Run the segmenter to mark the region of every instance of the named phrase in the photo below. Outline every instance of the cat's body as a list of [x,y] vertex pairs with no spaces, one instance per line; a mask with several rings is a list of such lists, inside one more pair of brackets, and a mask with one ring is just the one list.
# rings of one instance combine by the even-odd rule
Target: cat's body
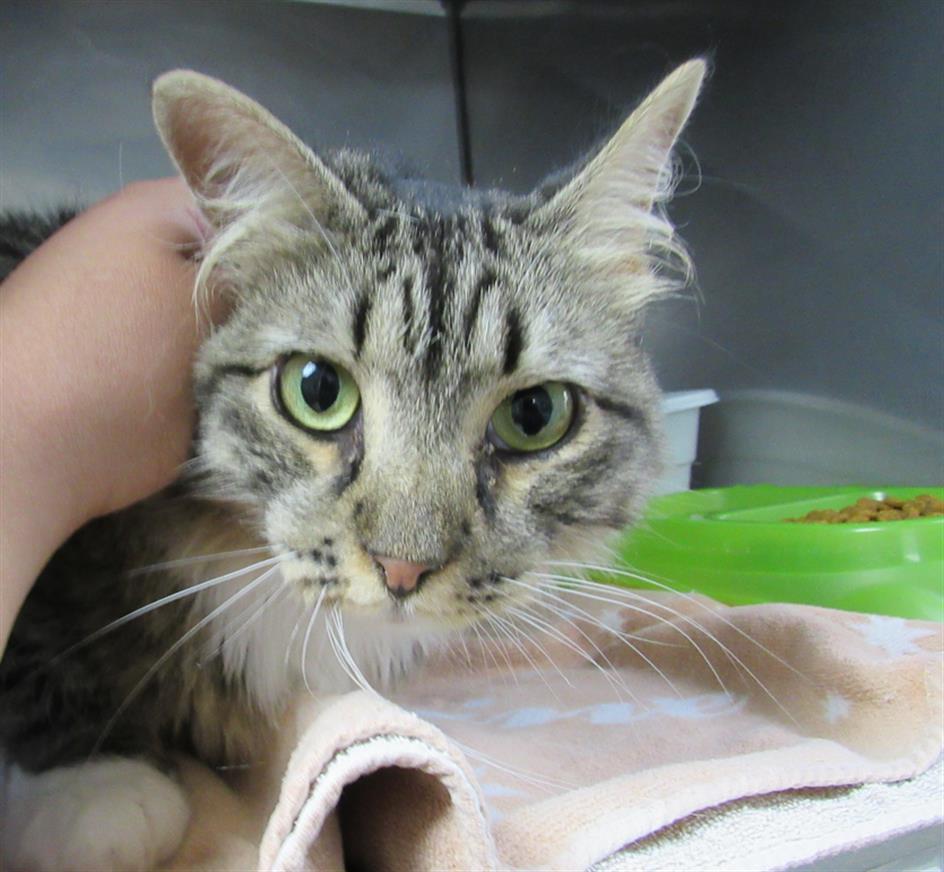
[[[651,210],[662,194],[669,152],[693,104],[705,68],[697,61],[676,72],[577,177],[526,198],[487,194],[428,197],[353,152],[317,158],[260,108],[218,83],[187,73],[170,74],[157,87],[155,109],[159,129],[213,228],[197,289],[229,294],[233,314],[204,345],[195,371],[200,428],[191,469],[168,492],[84,528],[51,560],[21,612],[0,668],[0,742],[14,770],[18,833],[5,833],[4,854],[14,866],[67,867],[77,857],[44,848],[51,828],[83,830],[79,811],[49,812],[48,783],[66,773],[80,786],[93,768],[131,765],[106,755],[163,763],[168,751],[187,750],[212,765],[250,762],[267,745],[281,710],[300,689],[329,694],[352,686],[332,647],[344,644],[369,683],[385,685],[424,649],[529,596],[512,583],[554,556],[569,556],[603,533],[635,519],[658,467],[658,391],[636,339],[640,308],[665,285],[657,272],[661,252],[676,250],[671,227]],[[81,855],[128,868],[154,862],[173,845],[186,821],[186,804],[164,775],[167,783],[147,796],[168,795],[165,834],[139,850]],[[6,245],[9,267],[48,231],[21,223]]]
[[[167,604],[141,619],[113,629],[98,644],[81,642],[122,616],[193,583],[181,569],[127,576],[135,567],[182,557],[176,543],[202,544],[200,531],[209,535],[210,553],[214,534],[226,523],[218,508],[197,505],[183,495],[162,497],[86,526],[61,549],[37,581],[18,622],[15,641],[1,668],[4,706],[0,712],[0,729],[8,756],[31,772],[83,761],[93,752],[156,756],[169,748],[190,748],[209,763],[231,762],[250,752],[244,733],[260,718],[246,716],[244,700],[227,692],[220,658],[210,658],[196,670],[200,657],[197,644],[182,646],[141,692],[133,707],[105,734],[105,727],[129,693],[169,646],[199,618],[189,598]],[[233,536],[230,522],[228,540],[235,543],[250,542],[248,535]],[[212,720],[193,721],[213,706]],[[199,567],[217,575],[218,564]],[[206,727],[215,726],[212,737]]]

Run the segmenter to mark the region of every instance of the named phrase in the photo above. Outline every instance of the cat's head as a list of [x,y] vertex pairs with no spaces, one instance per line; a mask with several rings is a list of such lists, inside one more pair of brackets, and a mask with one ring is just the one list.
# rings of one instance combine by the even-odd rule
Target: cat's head
[[659,468],[659,394],[639,340],[641,308],[669,285],[665,262],[683,255],[659,206],[671,184],[671,150],[695,102],[706,69],[700,60],[678,68],[637,109],[609,142],[570,177],[522,198],[494,192],[462,194],[447,205],[386,174],[360,153],[317,155],[257,104],[222,83],[191,72],[172,72],[157,80],[154,101],[158,129],[212,228],[202,263],[197,292],[227,295],[231,314],[203,345],[196,371],[200,424],[198,454],[212,494],[241,505],[278,552],[295,552],[281,566],[287,579],[352,609],[428,618],[457,627],[523,596],[511,583],[553,556],[567,556],[635,518]]

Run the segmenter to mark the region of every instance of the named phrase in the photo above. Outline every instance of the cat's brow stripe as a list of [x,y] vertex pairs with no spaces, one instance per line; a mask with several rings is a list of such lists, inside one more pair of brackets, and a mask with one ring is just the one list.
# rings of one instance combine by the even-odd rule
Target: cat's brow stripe
[[482,219],[482,238],[485,249],[494,255],[498,255],[500,248],[500,237],[497,230],[492,222],[486,214]]
[[524,347],[524,335],[520,317],[516,308],[512,307],[506,314],[505,348],[504,353],[503,372],[506,376],[513,372],[517,365],[521,353]]
[[249,378],[254,377],[263,373],[269,368],[267,367],[253,367],[248,365],[236,364],[230,364],[221,366],[215,368],[215,375],[231,375]]
[[220,382],[225,378],[232,376],[243,378],[253,378],[266,372],[270,367],[258,368],[240,364],[229,364],[215,367],[209,377],[197,387],[198,397],[208,397],[218,390]]
[[396,216],[388,216],[377,228],[374,233],[372,242],[372,246],[375,253],[382,256],[386,251],[397,224]]
[[635,423],[645,427],[645,420],[639,409],[601,395],[593,395],[593,399],[596,404],[601,410],[618,415],[624,419]]
[[354,345],[354,355],[355,359],[359,357],[363,348],[367,333],[368,321],[370,310],[372,305],[372,301],[368,293],[364,292],[359,296],[356,306],[353,319],[352,330]]
[[412,293],[413,281],[412,277],[408,276],[403,279],[402,286],[402,300],[403,322],[404,328],[402,336],[403,345],[405,351],[410,352],[414,349],[411,339],[411,335],[414,315],[414,307]]
[[430,339],[424,362],[424,373],[431,382],[437,373],[442,354],[443,338],[443,318],[447,294],[451,287],[445,265],[445,229],[443,220],[432,221],[429,230],[429,244],[427,252],[426,273],[425,277],[428,309],[428,320]]
[[471,349],[474,329],[478,320],[480,308],[485,294],[495,285],[497,277],[493,269],[486,269],[479,279],[474,289],[471,301],[465,314],[464,323],[464,333],[467,347]]

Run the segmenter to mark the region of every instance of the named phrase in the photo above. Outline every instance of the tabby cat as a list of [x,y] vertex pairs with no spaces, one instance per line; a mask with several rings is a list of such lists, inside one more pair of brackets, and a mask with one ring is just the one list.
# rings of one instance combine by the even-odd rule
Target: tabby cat
[[[3,857],[10,869],[147,868],[174,851],[187,825],[188,807],[167,752],[184,749],[212,766],[250,761],[269,743],[280,713],[299,690],[323,695],[351,688],[351,678],[384,687],[422,654],[489,615],[535,596],[516,581],[554,557],[572,557],[604,533],[634,521],[659,470],[659,393],[639,340],[641,309],[673,284],[667,266],[688,264],[661,207],[672,185],[671,150],[694,105],[706,67],[697,59],[675,70],[579,170],[526,196],[464,190],[445,197],[430,187],[389,175],[366,155],[350,151],[317,155],[256,103],[220,82],[186,70],[165,74],[155,84],[153,106],[158,130],[211,228],[200,262],[196,295],[226,295],[231,312],[200,349],[195,371],[199,426],[192,458],[175,486],[137,506],[86,525],[58,552],[40,577],[16,622],[0,671],[0,739],[8,765]],[[6,223],[5,248],[22,257],[53,229]]]

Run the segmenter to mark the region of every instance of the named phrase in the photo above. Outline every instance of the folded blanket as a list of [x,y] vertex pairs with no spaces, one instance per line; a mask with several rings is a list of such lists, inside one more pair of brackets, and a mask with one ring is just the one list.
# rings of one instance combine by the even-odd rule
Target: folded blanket
[[942,626],[789,604],[728,608],[695,596],[647,593],[634,610],[597,602],[596,624],[534,627],[533,646],[499,633],[430,663],[389,701],[363,690],[332,700],[302,700],[283,730],[284,746],[258,765],[224,778],[192,762],[182,761],[182,774],[194,800],[194,816],[184,845],[167,869],[389,870],[560,869],[784,868],[942,821]]

